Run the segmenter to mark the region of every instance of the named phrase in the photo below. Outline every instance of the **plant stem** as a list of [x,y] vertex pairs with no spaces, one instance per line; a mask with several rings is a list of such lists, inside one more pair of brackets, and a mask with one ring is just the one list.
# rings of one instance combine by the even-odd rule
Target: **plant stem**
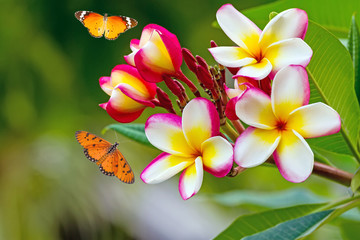
[[[334,167],[320,163],[315,161],[314,163],[313,174],[315,174],[328,179],[336,182],[345,186],[349,187],[351,183],[352,177],[353,179],[353,174],[350,173]],[[266,162],[271,164],[275,164],[273,157],[271,156]],[[232,174],[230,175],[235,176],[239,173],[236,173],[237,169],[238,168],[234,168]],[[244,171],[240,168],[238,170]]]
[[224,125],[221,126],[222,129],[230,139],[231,139],[234,143],[239,135],[230,125],[227,121],[225,121]]

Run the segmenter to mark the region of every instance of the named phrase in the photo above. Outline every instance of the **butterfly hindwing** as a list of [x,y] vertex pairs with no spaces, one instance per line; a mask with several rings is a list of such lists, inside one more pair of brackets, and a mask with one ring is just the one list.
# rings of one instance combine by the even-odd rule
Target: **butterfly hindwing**
[[114,171],[116,177],[123,182],[128,183],[130,184],[134,182],[134,174],[130,167],[130,166],[123,156],[119,150],[118,150],[114,153],[117,155],[118,155],[119,162],[118,163],[118,167],[116,171]]
[[103,15],[94,12],[88,11],[75,11],[75,16],[88,30],[91,36],[98,38],[102,37],[104,35],[107,40],[113,40],[117,39],[119,35],[127,30],[136,26],[138,22],[134,19],[129,17],[121,16],[112,16],[108,17],[106,13],[104,17]]

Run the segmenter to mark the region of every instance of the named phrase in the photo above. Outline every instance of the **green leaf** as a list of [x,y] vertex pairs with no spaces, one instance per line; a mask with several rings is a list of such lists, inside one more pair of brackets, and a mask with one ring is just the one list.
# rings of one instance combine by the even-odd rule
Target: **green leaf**
[[323,102],[335,109],[340,115],[342,122],[341,129],[339,133],[320,138],[308,139],[308,142],[320,148],[326,148],[326,150],[342,154],[354,155],[360,162],[360,155],[356,148],[356,143],[359,131],[360,123],[359,125],[360,108],[357,101],[354,89],[354,80],[353,67],[350,55],[346,48],[342,45],[336,37],[319,25],[310,21],[305,40],[313,50],[313,56],[307,68],[311,91],[310,103]]
[[312,232],[317,229],[317,227],[335,210],[328,210],[314,213],[295,219],[285,222],[281,223],[278,225],[265,231],[243,238],[245,240],[270,240],[275,239],[280,240],[297,239],[306,236]]
[[246,236],[252,235],[266,230],[275,226],[281,223],[301,217],[311,213],[315,211],[325,205],[321,204],[309,204],[305,205],[301,205],[284,208],[276,209],[258,213],[247,215],[243,215],[238,218],[226,229],[214,239],[240,239]]
[[360,168],[359,168],[354,175],[353,179],[352,177],[351,185],[350,185],[353,192],[355,193],[360,187]]
[[270,208],[274,208],[292,206],[299,204],[319,203],[328,200],[316,194],[307,189],[301,188],[291,188],[291,189],[280,191],[264,192],[248,190],[237,190],[226,192],[219,194],[213,194],[208,197],[221,205],[233,207],[245,204],[253,205]]
[[[353,12],[360,12],[360,4],[355,4],[354,0],[346,0],[342,1],[334,0],[319,0],[315,1],[311,0],[284,0],[282,1],[278,1],[268,4],[246,10],[241,12],[244,14],[261,28],[263,28],[267,23],[267,17],[270,12],[275,11],[279,13],[287,9],[296,7],[304,10],[307,12],[309,19],[315,21],[323,26],[338,37],[347,37],[348,33],[348,26]],[[241,6],[234,5],[239,10]],[[356,20],[359,20],[358,16]]]
[[106,126],[102,131],[103,134],[110,129],[115,131],[139,143],[141,143],[148,146],[152,146],[150,142],[148,140],[146,136],[144,131],[145,125],[143,124],[113,124]]
[[356,171],[359,165],[355,158],[351,155],[341,154],[330,151],[311,145],[310,145],[312,150],[314,154],[315,159],[318,161],[341,169],[352,173]]
[[353,61],[355,76],[355,90],[358,100],[359,104],[360,102],[360,65],[359,67],[360,61],[360,56],[359,52],[360,42],[360,36],[359,29],[355,20],[355,15],[352,16],[352,17],[349,35],[348,47],[351,57]]

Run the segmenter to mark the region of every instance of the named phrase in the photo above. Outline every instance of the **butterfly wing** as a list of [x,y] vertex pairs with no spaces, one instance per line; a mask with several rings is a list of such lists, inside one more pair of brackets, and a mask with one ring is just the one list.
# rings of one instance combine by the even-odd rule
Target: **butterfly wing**
[[85,131],[77,131],[75,134],[77,140],[83,147],[85,156],[90,160],[94,162],[96,162],[108,153],[108,151],[112,144],[109,142],[95,135]]
[[101,159],[101,163],[99,166],[101,172],[106,175],[110,176],[114,176],[114,175],[122,181],[122,182],[130,184],[134,182],[134,175],[129,165],[121,153],[118,149],[114,149],[116,150],[108,154],[105,158],[106,159]]
[[107,17],[107,19],[105,25],[105,38],[109,40],[113,40],[117,39],[119,35],[127,30],[136,26],[138,22],[134,19],[129,17],[121,16],[110,16],[112,17]]
[[104,16],[101,15],[97,13],[89,11],[76,11],[75,16],[88,30],[91,36],[96,37],[94,38],[99,38],[103,36],[105,28],[105,25]]
[[115,163],[117,163],[114,167],[114,173],[117,178],[121,181],[125,183],[131,184],[134,183],[134,174],[130,167],[130,166],[124,157],[118,149],[116,149],[114,153],[115,156],[118,161]]

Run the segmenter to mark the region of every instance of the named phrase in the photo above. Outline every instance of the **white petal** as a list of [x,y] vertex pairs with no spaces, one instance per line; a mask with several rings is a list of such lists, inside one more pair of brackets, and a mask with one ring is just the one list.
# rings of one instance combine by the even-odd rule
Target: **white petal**
[[233,165],[233,147],[228,141],[223,138],[219,136],[215,136],[203,142],[202,147],[202,154],[203,162],[205,170],[217,177],[224,177],[230,170]]
[[339,132],[341,128],[341,120],[339,114],[333,109],[327,105],[323,103],[318,102],[313,104],[307,105],[299,108],[292,112],[289,117],[288,124],[289,128],[296,130],[302,137],[307,138],[311,138],[325,136]]
[[260,38],[260,42],[261,46],[265,47],[275,42],[286,39],[291,38],[304,38],[308,25],[308,18],[306,12],[303,10],[293,8],[295,9],[289,9],[284,11],[280,13],[271,20],[265,27],[262,33]]
[[277,130],[271,130],[257,129],[252,127],[248,127],[238,138],[235,143],[234,150],[234,159],[236,163],[240,166],[245,168],[254,167],[259,165],[263,163],[269,158],[276,148],[281,138]]
[[180,177],[179,184],[179,190],[181,197],[185,200],[189,199],[191,197],[197,193],[200,189],[202,184],[203,178],[203,168],[202,161],[201,157],[197,157],[194,164],[191,165],[184,170]]
[[313,169],[314,161],[314,155],[306,141],[295,131],[290,132],[289,130],[287,133],[283,133],[282,138],[279,145],[274,153],[274,159],[277,166],[280,172],[285,179],[289,181],[297,183],[305,181],[311,174]]
[[263,79],[269,75],[272,70],[272,65],[270,61],[268,59],[264,58],[263,58],[260,62],[245,66],[240,69],[234,77],[240,77],[238,76],[244,77],[248,77],[255,80],[259,80]]
[[240,67],[255,63],[256,63],[256,60],[246,51],[239,47],[215,47],[213,48],[209,48],[210,53],[212,54],[215,60],[216,61],[222,65],[226,66],[227,67]]
[[306,42],[299,38],[293,38],[291,39],[283,40],[275,43],[269,46],[265,53],[265,57],[271,62],[273,69],[271,74],[272,76],[278,71],[282,68],[289,65],[300,65],[306,68],[312,56],[312,49],[308,46]]
[[255,24],[237,10],[230,4],[225,4],[218,10],[216,15],[218,23],[227,36],[235,43],[239,46],[250,51],[256,46],[257,48],[259,39],[261,31]]
[[162,153],[152,161],[143,171],[139,177],[146,183],[150,184],[154,184],[162,182],[170,178],[178,173],[190,165],[194,163],[194,158],[186,158],[168,154],[169,153]]

